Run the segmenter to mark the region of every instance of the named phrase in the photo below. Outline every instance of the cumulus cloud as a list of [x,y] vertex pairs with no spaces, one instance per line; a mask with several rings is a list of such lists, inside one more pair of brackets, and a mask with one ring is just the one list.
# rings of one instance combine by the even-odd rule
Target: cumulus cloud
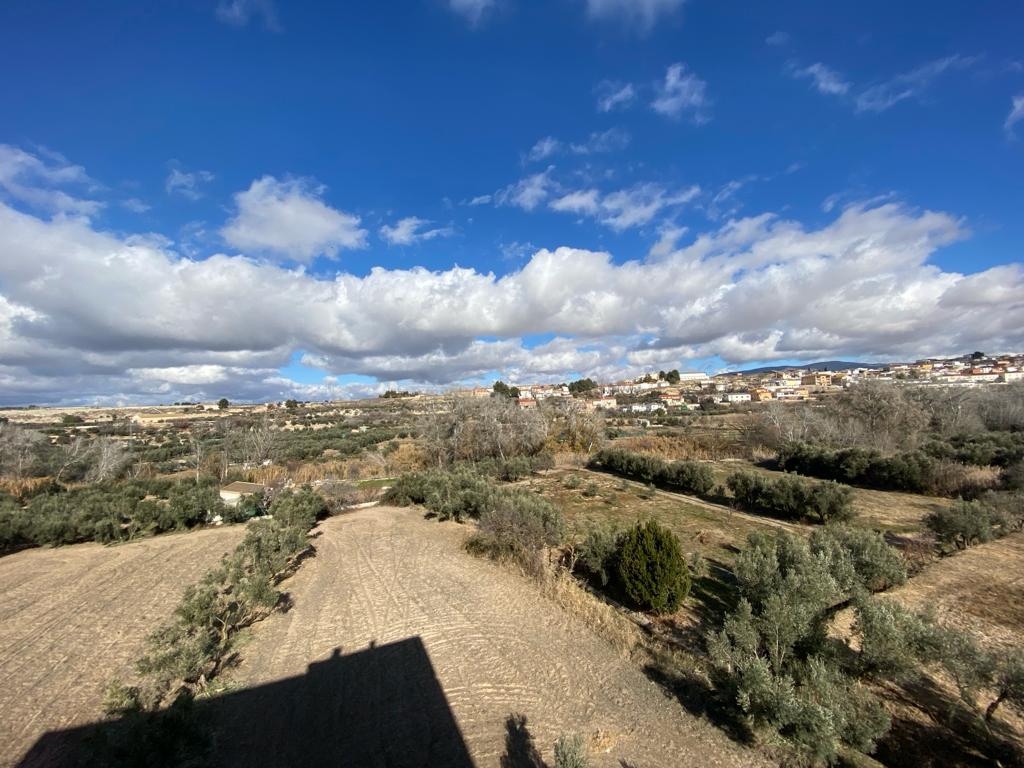
[[1015,135],[1014,128],[1017,123],[1024,119],[1024,94],[1012,98],[1011,109],[1004,123],[1004,131],[1011,137]]
[[935,79],[947,71],[970,68],[977,60],[973,57],[966,57],[957,55],[947,57],[929,62],[909,72],[898,75],[889,80],[871,86],[858,95],[856,102],[857,112],[882,112],[907,99],[919,99],[925,94]]
[[198,200],[204,196],[203,185],[212,181],[215,177],[213,173],[205,170],[189,171],[184,171],[177,161],[170,161],[170,171],[165,181],[165,190],[168,195],[177,196],[194,201]]
[[687,70],[684,64],[676,63],[668,67],[663,81],[656,86],[656,96],[651,106],[654,111],[674,119],[680,119],[685,113],[694,124],[704,124],[710,119],[707,114],[709,103],[706,94],[706,82]]
[[793,68],[792,73],[793,77],[800,79],[809,79],[819,93],[831,95],[843,95],[848,92],[851,86],[840,74],[822,63],[818,62],[804,68]]
[[[0,203],[0,401],[12,403],[91,401],[168,401],[194,396],[226,396],[233,400],[332,397],[358,392],[331,381],[309,386],[290,381],[278,372],[301,349],[331,374],[360,374],[409,387],[440,386],[501,372],[516,381],[563,379],[576,374],[607,378],[646,366],[684,367],[688,359],[718,355],[731,364],[770,359],[843,357],[898,358],[976,349],[1014,349],[1024,345],[1024,266],[1012,263],[967,275],[942,269],[931,260],[940,249],[970,234],[958,217],[887,201],[849,205],[823,225],[809,226],[768,213],[733,220],[709,231],[693,233],[665,226],[655,253],[642,260],[568,247],[536,250],[521,267],[502,275],[458,267],[443,270],[374,268],[364,276],[341,272],[328,278],[242,256],[214,254],[198,260],[182,257],[165,238],[105,233],[82,217],[52,216]],[[598,216],[615,216],[616,197],[597,194],[577,204]],[[524,339],[541,333],[554,338],[531,350]]]
[[598,97],[597,108],[599,112],[606,113],[619,109],[625,109],[632,105],[636,98],[636,90],[633,84],[605,80],[598,84],[594,91]]
[[454,230],[450,227],[429,228],[431,221],[412,216],[401,219],[393,225],[383,225],[379,231],[381,238],[390,244],[397,245],[411,245],[440,237],[447,237],[453,234]]
[[367,231],[360,227],[361,220],[358,216],[334,209],[323,202],[324,187],[305,179],[291,179],[279,180],[272,176],[265,176],[253,182],[247,190],[237,193],[234,197],[237,213],[219,232],[228,245],[244,250],[276,256],[300,263],[309,263],[320,254],[334,259],[340,250],[365,248]]
[[673,14],[681,9],[684,4],[685,0],[587,0],[587,12],[589,17],[599,20],[622,21],[636,26],[644,31],[650,30],[659,18]]
[[0,196],[29,205],[36,209],[49,213],[61,213],[87,216],[96,214],[103,206],[103,202],[77,197],[60,188],[68,186],[95,190],[99,186],[89,177],[81,166],[71,164],[59,154],[42,150],[39,156],[7,144],[0,144]]

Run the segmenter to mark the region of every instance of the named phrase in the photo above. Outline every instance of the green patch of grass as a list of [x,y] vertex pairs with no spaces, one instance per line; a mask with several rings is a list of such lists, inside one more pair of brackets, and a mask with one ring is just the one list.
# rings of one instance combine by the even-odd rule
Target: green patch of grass
[[396,478],[372,478],[370,479],[362,480],[357,482],[357,486],[360,488],[382,488],[391,486],[394,482]]

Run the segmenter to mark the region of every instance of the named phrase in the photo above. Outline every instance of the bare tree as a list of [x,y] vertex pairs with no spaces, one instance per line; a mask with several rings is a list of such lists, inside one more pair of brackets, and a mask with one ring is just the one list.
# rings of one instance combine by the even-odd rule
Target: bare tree
[[194,466],[196,483],[199,484],[204,461],[207,456],[208,452],[209,426],[204,424],[193,423],[189,428],[187,435],[189,449],[190,463]]
[[483,398],[451,397],[443,400],[420,420],[419,431],[431,461],[441,467],[458,460],[477,460],[487,458],[507,459],[512,456],[536,454],[543,447],[547,433],[544,418],[534,410],[522,410],[513,402],[503,397]]
[[93,441],[78,435],[68,443],[61,445],[58,453],[57,470],[53,478],[59,482],[67,471],[77,465],[88,465],[94,450]]
[[263,416],[249,425],[245,432],[243,443],[243,460],[249,463],[258,464],[275,457],[276,449],[276,436],[272,428],[271,420]]
[[92,465],[88,472],[87,478],[94,482],[102,482],[116,478],[125,466],[128,460],[127,454],[122,444],[112,439],[100,437],[92,441],[94,445],[91,452]]
[[6,422],[0,422],[0,473],[19,479],[26,477],[39,459],[39,453],[44,443],[44,438],[40,433],[13,425]]
[[605,440],[605,420],[602,414],[587,408],[585,401],[573,399],[546,403],[544,411],[549,417],[548,433],[558,442],[571,450],[589,452],[599,447]]

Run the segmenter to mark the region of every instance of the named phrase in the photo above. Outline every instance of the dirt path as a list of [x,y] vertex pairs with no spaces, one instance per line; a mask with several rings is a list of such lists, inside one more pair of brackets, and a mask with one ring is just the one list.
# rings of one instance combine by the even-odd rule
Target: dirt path
[[[765,515],[756,515],[728,506],[707,501],[697,496],[668,491],[656,487],[654,493],[663,497],[680,500],[697,507],[747,520],[751,522],[777,528],[795,534],[806,535],[812,528],[805,525],[778,520]],[[577,471],[583,472],[604,478],[611,477],[622,479],[620,476],[583,467]],[[637,485],[644,485],[634,480],[626,479],[627,482]]]
[[[241,690],[222,698],[219,765],[289,765],[301,753],[304,764],[361,765],[460,765],[457,743],[463,742],[475,766],[533,765],[524,733],[514,733],[506,756],[507,720],[514,713],[522,713],[538,749],[550,762],[553,742],[563,732],[606,733],[608,750],[594,755],[594,766],[748,766],[762,764],[760,759],[685,711],[577,619],[541,596],[527,579],[460,551],[466,527],[422,519],[422,510],[378,507],[331,519],[320,525],[316,553],[285,586],[295,603],[288,613],[273,616],[255,627],[233,677]],[[295,745],[296,733],[308,732],[313,719],[324,743]],[[417,758],[417,748],[435,759]]]
[[186,586],[196,581],[241,539],[245,531],[240,525],[180,534],[165,535],[115,547],[85,544],[53,549],[33,549],[0,558],[0,765],[13,765],[44,732],[95,721],[102,715],[102,686],[113,676],[129,671],[146,635],[170,615]]

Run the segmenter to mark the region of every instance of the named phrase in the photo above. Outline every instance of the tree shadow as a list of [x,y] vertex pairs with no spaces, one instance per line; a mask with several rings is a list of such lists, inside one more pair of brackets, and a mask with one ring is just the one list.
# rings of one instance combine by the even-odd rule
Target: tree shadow
[[264,766],[275,768],[334,766],[379,768],[472,767],[473,763],[420,637],[412,638],[343,655],[338,648],[329,659],[309,665],[306,674],[205,699],[182,696],[169,708],[158,713],[128,712],[115,719],[43,735],[18,764],[19,768],[79,766]]
[[900,684],[886,686],[884,695],[901,706],[895,715],[889,732],[879,741],[874,756],[885,765],[944,766],[996,766],[1007,768],[1024,766],[1024,751],[1013,735],[1001,723],[994,723],[987,727],[982,717],[957,698],[951,696],[927,676]]

